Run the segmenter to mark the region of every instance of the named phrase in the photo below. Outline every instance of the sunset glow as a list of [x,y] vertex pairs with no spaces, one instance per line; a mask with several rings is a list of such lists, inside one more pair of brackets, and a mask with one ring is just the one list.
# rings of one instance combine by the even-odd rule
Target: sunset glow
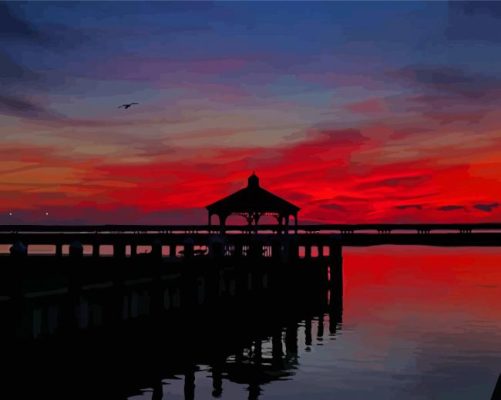
[[[301,207],[299,222],[446,222],[501,221],[501,99],[500,4],[451,2],[325,3],[236,2],[18,3],[0,3],[0,83],[0,223],[206,223],[206,205],[246,185],[246,179],[254,170],[260,177],[262,186]],[[117,106],[132,102],[140,104],[124,110]]]

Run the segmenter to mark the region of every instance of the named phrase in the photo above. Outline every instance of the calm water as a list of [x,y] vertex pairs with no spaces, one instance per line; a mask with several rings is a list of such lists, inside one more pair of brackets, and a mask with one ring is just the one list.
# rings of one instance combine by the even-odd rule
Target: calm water
[[[267,382],[256,387],[224,374],[222,378],[222,399],[402,399],[489,399],[501,370],[501,249],[480,248],[452,249],[446,248],[385,246],[373,248],[344,249],[344,294],[343,317],[334,334],[329,332],[329,314],[313,319],[310,330],[308,322],[303,321],[299,324],[297,334],[297,352],[288,353],[284,344],[287,373],[281,374],[270,372],[260,381]],[[214,399],[212,371],[208,365],[198,365],[194,378],[194,399]],[[185,399],[184,377],[180,375],[162,379],[163,399]],[[155,396],[150,388],[145,388],[142,393],[129,399],[158,399],[158,389]],[[271,357],[271,340],[262,343],[262,358]],[[244,349],[244,356],[252,356],[253,348]],[[230,357],[225,361],[230,364],[236,360]]]

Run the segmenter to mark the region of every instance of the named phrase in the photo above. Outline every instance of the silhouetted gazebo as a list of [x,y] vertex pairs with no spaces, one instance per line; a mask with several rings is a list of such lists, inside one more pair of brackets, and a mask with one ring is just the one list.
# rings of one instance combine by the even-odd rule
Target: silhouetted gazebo
[[297,226],[297,215],[300,208],[264,189],[259,184],[259,178],[253,173],[248,179],[248,186],[226,197],[207,206],[209,227],[212,223],[212,216],[216,214],[219,218],[219,223],[223,228],[229,215],[236,214],[245,217],[249,225],[257,226],[261,217],[265,215],[275,217],[279,225],[289,226],[289,218],[293,216],[295,226]]

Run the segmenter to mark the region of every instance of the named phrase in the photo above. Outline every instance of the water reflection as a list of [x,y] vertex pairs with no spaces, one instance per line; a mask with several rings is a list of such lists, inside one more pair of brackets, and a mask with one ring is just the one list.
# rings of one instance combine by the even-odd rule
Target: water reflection
[[128,397],[132,399],[148,399],[151,392],[151,399],[174,398],[194,399],[221,398],[245,398],[249,400],[255,400],[266,397],[266,387],[273,382],[292,380],[301,363],[299,349],[306,351],[312,347],[322,344],[325,334],[320,330],[321,336],[317,336],[313,339],[312,331],[314,327],[320,326],[320,320],[328,321],[339,330],[341,326],[339,308],[332,308],[326,303],[323,308],[325,312],[311,312],[303,319],[291,320],[276,328],[274,332],[262,337],[249,340],[246,345],[240,347],[230,354],[217,353],[205,364],[192,365],[182,374],[177,374],[172,378],[163,380],[163,385],[144,390],[144,394]]
[[[345,253],[345,288],[343,298],[322,290],[304,294],[256,298],[245,304],[229,304],[225,309],[197,311],[172,316],[164,323],[136,329],[129,333],[103,341],[89,337],[83,342],[68,342],[43,350],[31,348],[17,349],[9,365],[4,356],[4,364],[11,368],[1,376],[0,397],[11,399],[43,398],[160,400],[165,399],[300,399],[325,400],[333,398],[348,399],[490,399],[501,368],[501,325],[499,299],[501,295],[501,251],[489,249],[381,249],[360,249]],[[15,384],[12,377],[21,378],[21,384]]]
[[[237,375],[228,373],[227,365],[253,363],[253,347],[255,343],[251,341],[238,352],[231,355],[219,365],[218,373],[205,364],[199,364],[199,371],[195,373],[196,399],[209,399],[218,396],[223,399],[300,399],[325,400],[334,398],[347,399],[425,399],[436,398],[448,400],[491,399],[501,368],[501,325],[499,299],[501,295],[501,251],[497,249],[436,249],[422,248],[398,248],[358,249],[345,253],[345,279],[344,304],[329,303],[329,309],[316,308],[294,320],[286,319],[282,325],[261,341],[261,376],[248,366],[245,373],[249,379],[237,379]],[[183,399],[182,388],[175,379],[164,379],[164,399]],[[150,400],[149,393],[135,398]]]
[[[4,359],[13,366],[0,380],[0,393],[11,399],[33,398],[38,395],[55,399],[63,398],[152,399],[176,398],[180,399],[235,398],[235,388],[248,399],[261,399],[266,386],[273,382],[291,379],[300,363],[299,347],[304,346],[307,335],[310,348],[318,344],[322,338],[317,334],[316,339],[312,339],[314,327],[319,317],[332,322],[339,329],[340,316],[338,307],[331,307],[327,290],[322,290],[318,293],[300,298],[286,291],[279,296],[272,295],[253,297],[252,300],[215,309],[194,309],[188,313],[174,314],[161,323],[139,325],[124,333],[122,337],[106,337],[107,331],[89,331],[80,338],[62,339],[39,346],[17,348]],[[12,385],[12,380],[21,378],[30,385]]]

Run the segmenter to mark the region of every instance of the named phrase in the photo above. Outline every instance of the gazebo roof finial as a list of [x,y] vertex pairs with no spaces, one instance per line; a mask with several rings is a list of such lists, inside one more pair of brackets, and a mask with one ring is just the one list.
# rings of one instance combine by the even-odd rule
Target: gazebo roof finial
[[259,179],[255,173],[255,171],[254,170],[252,174],[248,179],[248,187],[259,187]]

